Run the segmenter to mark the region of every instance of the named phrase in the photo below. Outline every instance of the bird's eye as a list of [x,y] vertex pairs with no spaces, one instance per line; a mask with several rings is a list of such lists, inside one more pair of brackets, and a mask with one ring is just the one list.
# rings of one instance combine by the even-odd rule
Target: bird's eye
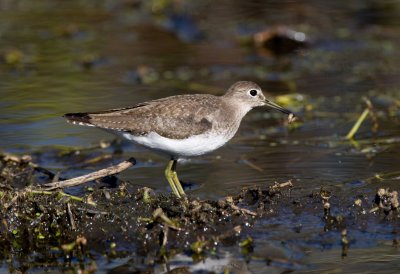
[[255,96],[256,96],[258,92],[256,92],[258,91],[253,89],[249,91],[250,95],[254,97]]

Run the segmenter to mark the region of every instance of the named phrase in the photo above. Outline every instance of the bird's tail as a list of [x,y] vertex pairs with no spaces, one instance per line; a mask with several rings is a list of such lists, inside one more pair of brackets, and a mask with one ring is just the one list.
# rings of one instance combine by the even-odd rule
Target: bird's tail
[[90,122],[91,118],[89,114],[90,113],[68,113],[62,116],[67,119],[67,121],[73,124],[87,126],[95,126]]

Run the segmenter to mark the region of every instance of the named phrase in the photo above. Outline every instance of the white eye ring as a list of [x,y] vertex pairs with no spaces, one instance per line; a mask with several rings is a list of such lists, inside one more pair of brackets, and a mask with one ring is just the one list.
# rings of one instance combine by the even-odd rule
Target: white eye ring
[[258,91],[254,89],[250,89],[252,90],[249,90],[249,94],[253,97],[257,96],[258,92]]

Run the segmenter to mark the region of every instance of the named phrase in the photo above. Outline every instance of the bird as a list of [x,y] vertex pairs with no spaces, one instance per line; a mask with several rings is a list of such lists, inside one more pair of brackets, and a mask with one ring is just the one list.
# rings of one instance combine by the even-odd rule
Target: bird
[[230,86],[224,94],[219,96],[210,94],[192,94],[176,95],[137,104],[132,106],[95,112],[88,112],[68,113],[64,115],[68,122],[78,125],[95,127],[112,132],[149,149],[167,156],[169,160],[165,170],[165,176],[174,194],[179,198],[186,196],[176,170],[178,160],[202,155],[213,151],[221,147],[234,137],[244,116],[251,110],[256,107],[266,106],[288,115],[289,123],[296,119],[292,112],[267,99],[258,84],[250,81],[239,81]]

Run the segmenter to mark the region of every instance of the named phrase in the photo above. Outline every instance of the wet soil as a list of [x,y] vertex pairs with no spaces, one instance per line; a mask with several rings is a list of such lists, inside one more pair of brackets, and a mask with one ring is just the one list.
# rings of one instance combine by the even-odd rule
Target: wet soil
[[[296,240],[306,243],[328,235],[331,239],[324,239],[325,244],[341,246],[342,258],[346,257],[349,249],[358,237],[348,237],[348,231],[360,230],[366,233],[377,230],[384,235],[389,230],[393,235],[393,246],[397,247],[398,243],[396,233],[400,218],[399,202],[396,191],[382,188],[375,194],[359,192],[352,194],[353,201],[344,201],[336,194],[334,189],[321,189],[305,195],[291,182],[278,183],[242,189],[238,194],[215,200],[202,200],[190,196],[179,199],[172,195],[157,194],[149,188],[131,189],[122,181],[114,188],[101,186],[110,178],[103,178],[85,189],[86,194],[81,197],[73,196],[61,190],[46,191],[41,188],[44,182],[50,182],[54,174],[32,163],[27,155],[22,158],[3,154],[0,169],[1,228],[0,233],[0,258],[9,271],[24,271],[32,268],[46,270],[57,269],[92,272],[97,269],[96,260],[100,255],[106,261],[130,257],[136,262],[109,268],[110,273],[118,272],[129,273],[156,273],[160,267],[169,273],[192,273],[188,264],[170,266],[170,262],[179,254],[184,254],[196,262],[222,256],[222,250],[228,247],[240,250],[247,263],[254,260],[285,271],[302,270],[305,262],[300,258],[280,257],[275,254],[259,254],[254,248],[260,248],[252,236],[261,224],[270,224],[294,215],[299,221],[286,224],[286,228],[298,235]],[[243,266],[228,262],[211,269],[205,266],[204,271],[229,271],[240,274]],[[316,238],[302,232],[308,229],[310,216],[316,218],[313,225],[323,227]]]

